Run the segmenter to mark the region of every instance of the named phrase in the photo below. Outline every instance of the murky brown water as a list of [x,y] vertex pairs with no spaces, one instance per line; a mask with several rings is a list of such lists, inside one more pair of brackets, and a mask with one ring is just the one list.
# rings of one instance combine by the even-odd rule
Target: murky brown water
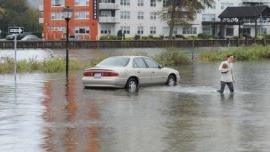
[[17,89],[14,88],[14,79],[12,75],[0,75],[0,152],[19,152],[23,151],[32,152],[44,151],[53,152],[180,152],[204,152],[269,151],[270,147],[270,75],[270,61],[260,63],[236,63],[235,68],[237,81],[236,86],[236,92],[233,97],[226,93],[222,97],[214,91],[219,87],[219,76],[216,70],[218,64],[197,64],[178,68],[184,80],[180,86],[170,88],[162,86],[144,87],[136,94],[130,94],[123,90],[84,90],[80,80],[80,72],[71,74],[67,88],[64,74],[18,74]]

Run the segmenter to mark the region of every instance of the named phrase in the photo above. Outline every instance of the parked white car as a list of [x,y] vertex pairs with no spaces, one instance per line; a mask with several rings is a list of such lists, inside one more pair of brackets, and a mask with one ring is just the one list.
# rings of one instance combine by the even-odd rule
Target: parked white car
[[35,35],[27,35],[25,36],[20,40],[23,41],[38,41],[41,39],[39,38]]
[[114,57],[110,57],[105,59],[95,66],[96,67],[86,69],[84,70],[82,80],[84,87],[104,87],[123,88],[127,88],[128,91],[137,91],[140,86],[151,84],[165,84],[169,86],[174,86],[178,84],[180,80],[180,76],[178,71],[171,68],[163,67],[156,62],[152,59],[148,57],[142,56],[116,56]]

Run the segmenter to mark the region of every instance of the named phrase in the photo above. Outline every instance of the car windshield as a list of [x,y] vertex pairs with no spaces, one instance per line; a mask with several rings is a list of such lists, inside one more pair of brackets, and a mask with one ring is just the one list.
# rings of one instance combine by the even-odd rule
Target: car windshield
[[109,67],[107,66],[112,67],[123,67],[127,66],[127,65],[129,62],[130,58],[128,57],[112,57],[108,58],[104,60],[95,66],[100,67],[106,67],[104,66]]

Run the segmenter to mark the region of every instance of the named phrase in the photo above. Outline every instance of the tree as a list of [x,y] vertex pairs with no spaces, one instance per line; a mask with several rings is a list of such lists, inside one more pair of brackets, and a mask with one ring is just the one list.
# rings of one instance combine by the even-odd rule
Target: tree
[[189,24],[189,22],[194,20],[197,14],[198,13],[207,7],[211,7],[214,2],[214,0],[163,0],[164,6],[161,12],[161,19],[165,21],[166,21],[169,26],[170,31],[169,32],[169,39],[172,39],[173,32],[175,25],[185,25]]
[[28,4],[27,0],[0,0],[0,28],[3,32],[5,36],[6,34],[9,26],[17,26],[24,27],[25,31],[36,33],[41,33],[42,29],[41,25],[40,25],[38,20],[39,16],[39,11],[30,7]]

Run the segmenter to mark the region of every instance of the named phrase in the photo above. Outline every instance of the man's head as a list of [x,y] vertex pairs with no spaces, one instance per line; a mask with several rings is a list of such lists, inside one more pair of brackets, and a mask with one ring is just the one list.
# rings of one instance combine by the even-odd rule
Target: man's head
[[226,58],[229,63],[235,62],[234,61],[234,56],[232,55],[227,55]]

